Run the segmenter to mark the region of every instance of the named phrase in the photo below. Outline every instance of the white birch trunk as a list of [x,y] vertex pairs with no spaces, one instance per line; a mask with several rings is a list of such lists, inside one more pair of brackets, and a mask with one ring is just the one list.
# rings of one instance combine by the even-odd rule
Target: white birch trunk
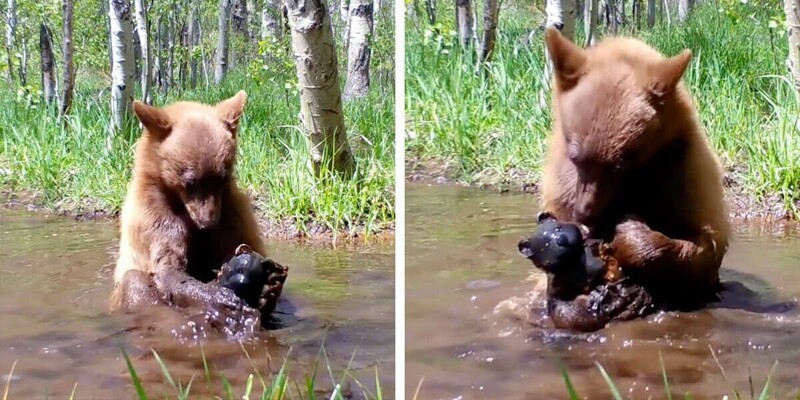
[[789,55],[787,63],[796,89],[800,92],[800,0],[784,0],[784,9],[786,16],[786,20],[788,32]]
[[136,27],[136,32],[138,36],[141,52],[141,66],[140,85],[142,92],[142,100],[148,104],[152,104],[151,93],[152,69],[151,62],[152,56],[150,51],[147,15],[147,9],[146,0],[134,0]]
[[349,19],[350,31],[348,51],[348,63],[347,78],[343,93],[343,99],[347,100],[364,97],[369,93],[370,75],[371,48],[369,39],[373,26],[373,5],[372,0],[352,0]]
[[135,72],[131,15],[130,3],[126,0],[109,0],[109,10],[112,58],[112,79],[111,92],[112,130],[116,131],[122,128],[128,115],[130,115],[134,92]]
[[[570,40],[573,40],[574,34],[575,15],[574,0],[546,0],[546,18],[545,27],[554,27],[560,30],[562,35]],[[546,60],[545,71],[547,75],[547,81],[549,82],[553,72],[552,59],[546,47],[545,48],[545,55]]]
[[191,5],[189,26],[188,29],[189,51],[190,63],[190,87],[195,88],[197,83],[198,67],[198,60],[196,56],[196,49],[199,43],[199,12],[198,10],[199,6],[195,1]]
[[69,113],[72,103],[74,93],[75,79],[74,56],[74,51],[72,39],[73,33],[73,0],[63,0],[62,9],[63,18],[62,27],[62,42],[63,40],[62,48],[64,67],[63,89],[60,98],[59,110],[62,115]]
[[263,40],[269,37],[274,37],[278,38],[282,36],[282,30],[280,24],[281,5],[275,0],[265,0],[261,13],[261,39]]
[[216,54],[214,80],[215,84],[220,84],[224,78],[227,72],[229,60],[228,59],[230,40],[229,36],[231,15],[231,0],[220,0],[219,3],[219,23],[218,21],[219,35],[218,44]]
[[584,47],[589,47],[595,44],[595,33],[597,25],[598,13],[598,0],[584,0],[584,30],[586,38]]
[[481,44],[481,61],[485,63],[491,61],[495,46],[497,34],[497,28],[499,15],[498,0],[484,0],[484,12],[483,16],[484,20],[483,25],[483,32]]
[[49,28],[43,22],[40,23],[39,42],[42,85],[43,94],[46,103],[51,104],[56,96],[56,81],[54,67],[54,56],[52,46],[52,37]]
[[16,14],[16,0],[7,0],[6,19],[6,31],[5,44],[8,62],[8,72],[9,82],[13,84],[14,77],[13,76],[13,64],[12,57],[14,50],[15,31],[17,23]]
[[456,0],[456,22],[459,40],[462,46],[467,47],[470,45],[473,37],[473,31],[472,12],[471,8],[472,8],[471,0]]
[[687,20],[689,16],[690,8],[689,0],[678,0],[678,6],[677,4],[678,12],[678,22],[682,23],[686,21]]
[[336,48],[333,38],[330,17],[323,0],[285,0],[291,33],[293,56],[295,60],[300,91],[301,110],[300,114],[303,126],[308,139],[311,160],[315,171],[318,175],[324,170],[336,171],[351,177],[354,170],[355,163],[346,135],[339,84]]

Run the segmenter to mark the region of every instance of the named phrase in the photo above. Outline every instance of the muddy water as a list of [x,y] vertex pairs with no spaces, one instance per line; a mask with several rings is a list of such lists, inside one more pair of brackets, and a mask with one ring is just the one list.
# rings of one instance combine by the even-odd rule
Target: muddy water
[[[602,363],[626,399],[665,398],[658,355],[661,351],[674,394],[692,393],[694,399],[719,399],[733,387],[749,399],[749,379],[751,375],[757,396],[775,360],[780,361],[772,377],[776,398],[795,398],[800,387],[800,310],[796,309],[775,315],[718,308],[692,313],[667,313],[644,320],[617,324],[590,335],[575,336],[551,330],[540,324],[524,324],[492,310],[500,301],[531,291],[529,262],[517,255],[516,242],[533,229],[536,206],[533,196],[517,194],[501,195],[484,191],[448,186],[408,185],[406,191],[407,220],[406,235],[406,390],[412,394],[423,377],[419,399],[565,399],[567,394],[558,364],[564,363],[580,396],[591,399],[611,398],[594,361]],[[723,266],[723,280],[738,280],[770,301],[791,301],[800,298],[800,230],[793,226],[769,230],[752,225],[739,227]],[[708,347],[712,345],[731,385],[727,385]],[[542,310],[532,313],[541,318]]]
[[[77,382],[76,399],[106,399],[131,398],[134,392],[120,350],[121,345],[127,350],[150,396],[164,398],[163,393],[175,394],[175,390],[165,389],[163,376],[149,349],[156,349],[174,378],[186,384],[193,378],[192,393],[221,392],[220,375],[224,375],[240,396],[254,364],[264,376],[277,371],[289,352],[289,370],[302,387],[310,374],[323,342],[331,368],[337,381],[349,363],[352,375],[374,393],[376,368],[385,394],[394,392],[394,264],[393,245],[389,244],[346,251],[293,246],[282,243],[269,243],[272,257],[291,267],[290,276],[275,315],[278,329],[266,332],[242,346],[216,337],[198,341],[176,339],[171,330],[183,328],[175,315],[111,316],[106,312],[116,240],[116,224],[107,222],[78,223],[64,218],[46,218],[38,214],[0,211],[0,376],[4,384],[15,360],[16,368],[11,376],[10,399],[67,398]],[[329,391],[332,386],[323,357],[317,377],[317,387]],[[205,377],[201,349],[205,354],[213,374],[210,385]],[[356,383],[350,387],[358,399],[361,389]],[[254,392],[261,393],[257,378]]]

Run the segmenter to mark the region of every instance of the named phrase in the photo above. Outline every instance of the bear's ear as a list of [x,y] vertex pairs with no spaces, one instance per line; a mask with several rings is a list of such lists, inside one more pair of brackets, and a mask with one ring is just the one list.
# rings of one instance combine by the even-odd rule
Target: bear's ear
[[652,67],[650,73],[651,78],[650,91],[655,97],[659,98],[673,92],[685,72],[692,57],[692,50],[686,49],[677,55],[660,62]]
[[134,100],[132,104],[134,112],[138,118],[150,134],[162,139],[170,134],[172,126],[172,122],[167,114],[163,110],[146,104],[139,101]]
[[226,125],[232,134],[236,134],[240,120],[243,114],[244,107],[247,99],[247,94],[244,90],[240,90],[237,94],[230,98],[219,102],[215,107],[219,117]]
[[567,90],[576,85],[583,72],[587,57],[584,50],[574,44],[562,35],[559,30],[553,27],[548,27],[545,32],[545,41],[547,50],[550,54],[555,74],[556,82],[562,90]]

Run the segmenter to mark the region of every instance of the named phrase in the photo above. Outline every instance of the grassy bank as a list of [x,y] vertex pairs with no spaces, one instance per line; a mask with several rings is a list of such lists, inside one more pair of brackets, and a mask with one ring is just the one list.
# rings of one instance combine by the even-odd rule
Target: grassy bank
[[[528,34],[544,21],[540,12],[527,5],[512,1],[503,3],[500,13],[498,46],[486,80],[476,73],[472,55],[462,53],[456,45],[452,5],[439,9],[437,26],[432,27],[422,19],[408,21],[406,34],[407,158],[424,162],[446,163],[455,179],[468,184],[531,184],[538,181],[546,149],[550,123],[550,96],[543,73],[544,63],[541,30],[528,41]],[[736,2],[709,1],[696,8],[686,25],[660,23],[654,29],[624,33],[639,36],[664,53],[675,54],[685,47],[693,50],[694,58],[685,79],[696,100],[702,120],[713,145],[724,163],[732,190],[744,192],[756,201],[777,201],[781,207],[800,217],[800,100],[788,81],[785,63],[787,50],[785,33],[779,28],[771,28],[770,20],[781,13],[780,7]]]
[[[262,217],[278,223],[287,223],[301,230],[320,225],[334,231],[377,231],[390,227],[394,219],[394,173],[393,93],[384,93],[388,80],[375,87],[368,98],[345,104],[345,116],[349,136],[358,162],[355,180],[345,181],[334,177],[324,181],[315,180],[308,159],[307,143],[298,121],[299,103],[296,91],[276,82],[258,83],[243,71],[236,71],[220,86],[173,93],[154,100],[159,105],[182,99],[214,103],[244,88],[249,95],[243,122],[240,129],[237,173],[239,184],[253,194]],[[130,178],[133,145],[141,132],[137,129],[111,137],[107,132],[110,116],[108,91],[103,80],[80,77],[73,113],[62,123],[55,114],[42,106],[35,95],[16,94],[7,87],[0,88],[0,185],[6,191],[30,190],[37,194],[38,201],[48,207],[77,212],[100,210],[114,212],[120,208]]]

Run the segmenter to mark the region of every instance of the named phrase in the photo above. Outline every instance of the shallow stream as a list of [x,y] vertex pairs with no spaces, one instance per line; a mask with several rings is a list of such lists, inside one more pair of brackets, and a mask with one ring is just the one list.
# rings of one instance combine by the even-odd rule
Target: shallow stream
[[[268,243],[271,257],[290,267],[290,274],[275,316],[280,328],[264,332],[256,339],[241,346],[221,339],[195,341],[177,340],[170,330],[180,328],[181,322],[167,316],[149,315],[145,318],[108,314],[107,310],[118,234],[115,222],[75,222],[70,219],[16,211],[0,211],[0,376],[3,387],[12,367],[16,363],[10,383],[9,399],[68,398],[76,384],[76,400],[132,398],[134,392],[121,351],[121,345],[132,356],[134,365],[151,398],[175,397],[176,391],[163,385],[164,377],[149,349],[156,350],[174,378],[184,386],[193,378],[191,394],[222,393],[221,374],[231,383],[240,399],[248,377],[256,368],[263,374],[276,373],[289,352],[288,370],[302,388],[318,358],[317,388],[329,393],[332,387],[327,368],[329,364],[338,383],[348,363],[352,374],[369,391],[375,392],[375,373],[379,375],[383,393],[394,393],[394,251],[392,243],[340,250],[309,247],[278,242]],[[212,383],[207,383],[201,350],[201,346],[212,371]],[[359,399],[363,389],[353,382],[348,389]],[[319,356],[323,341],[327,357]],[[254,393],[261,393],[256,377]]]
[[[406,391],[413,394],[422,379],[419,399],[566,399],[568,394],[558,365],[563,362],[578,393],[588,399],[610,398],[608,389],[594,362],[602,364],[626,399],[666,398],[659,359],[660,352],[675,396],[690,392],[694,399],[719,399],[737,389],[744,398],[750,398],[750,376],[757,397],[776,359],[779,363],[771,377],[775,398],[795,398],[800,388],[800,306],[779,314],[754,313],[736,309],[712,308],[693,313],[665,313],[644,320],[615,324],[593,334],[575,336],[518,321],[492,311],[500,301],[531,291],[532,284],[525,281],[531,273],[531,263],[517,254],[517,241],[534,230],[537,208],[534,196],[519,194],[501,194],[463,187],[410,184],[406,185]],[[800,229],[796,226],[764,227],[752,224],[737,226],[735,238],[723,264],[722,281],[737,280],[764,297],[776,301],[797,301],[800,296]],[[709,345],[715,350],[719,367],[712,356]],[[727,384],[719,366],[725,369]]]

